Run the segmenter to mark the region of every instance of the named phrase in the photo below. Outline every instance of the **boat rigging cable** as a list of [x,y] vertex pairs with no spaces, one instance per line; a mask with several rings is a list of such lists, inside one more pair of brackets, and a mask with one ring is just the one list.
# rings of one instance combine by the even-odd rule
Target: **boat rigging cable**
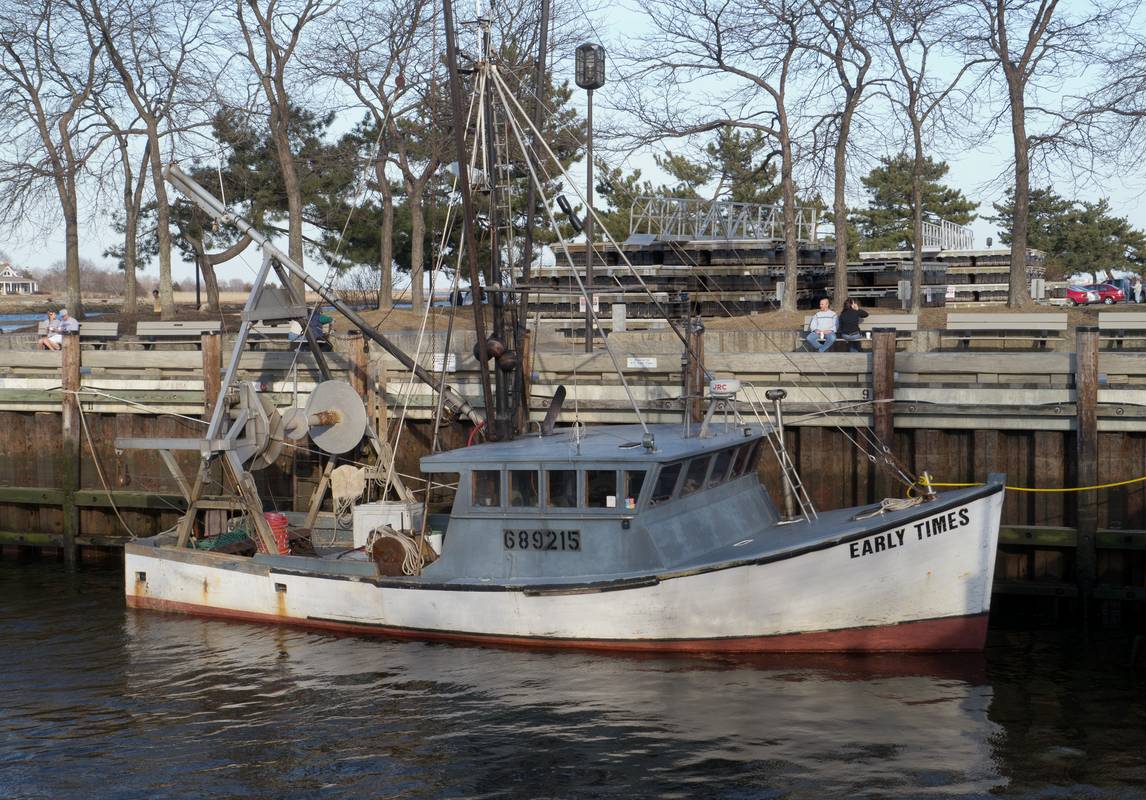
[[[614,350],[603,333],[597,313],[593,310],[591,297],[585,286],[579,273],[574,269],[572,273],[577,281],[578,287],[586,302],[587,311],[598,330],[602,330],[602,341],[642,429],[645,434],[649,435],[649,430]],[[558,235],[558,242],[567,260],[572,265],[573,261],[564,240],[561,236],[551,208],[544,202],[542,205],[553,229]],[[508,108],[504,83],[500,79],[496,69],[490,64],[489,69],[494,80],[494,85],[504,105]],[[506,116],[511,122],[511,128],[520,148],[526,152],[526,146],[520,130],[511,114]],[[527,158],[526,163],[534,183],[543,192],[543,185],[537,175],[532,159]]]
[[[887,444],[881,441],[870,426],[854,426],[860,431],[860,435],[870,446],[870,450],[854,438],[840,425],[834,426],[859,450],[865,454],[873,464],[882,462],[895,476],[909,488],[915,485],[916,481],[909,475],[905,465],[901,463]],[[668,320],[671,327],[684,344],[689,353],[694,357],[688,342],[678,331],[674,322],[667,315],[606,228],[602,226],[605,235],[613,244],[618,254],[653,302],[659,313]],[[669,240],[668,244],[684,260],[695,268],[704,272],[703,268],[685,251],[676,243]],[[575,0],[596,36],[601,40],[600,33],[579,0]],[[532,96],[535,103],[545,105],[544,99],[523,85],[519,85],[521,89]],[[749,317],[748,321],[771,342],[775,345],[770,334]],[[623,187],[611,184],[615,190],[633,200],[632,193],[626,191]],[[814,386],[824,397],[825,402],[837,403],[829,398],[821,385]],[[754,273],[750,278],[762,294],[766,294]],[[717,297],[716,301],[727,315],[732,316],[724,302]],[[820,374],[829,379],[830,388],[837,388],[821,365]],[[737,259],[742,267],[747,267],[739,253],[734,251]],[[783,350],[776,349],[791,363],[796,366]],[[575,182],[570,182],[576,192],[581,195],[580,191]],[[556,118],[552,108],[546,107],[552,118]],[[577,134],[570,125],[566,127],[573,133]],[[594,219],[600,222],[594,210]],[[707,278],[715,283],[714,279],[706,274]],[[614,279],[620,287],[619,281]]]
[[[881,442],[869,425],[855,426],[860,433],[858,438],[847,432],[842,425],[836,427],[855,448],[866,455],[872,463],[881,463],[890,469],[897,479],[908,488],[916,483],[886,444]],[[660,313],[667,319],[674,332],[681,339],[689,353],[695,358],[690,346],[633,266],[619,245],[604,226],[594,209],[594,219],[600,224],[605,236],[613,245],[619,257],[644,290]],[[695,268],[704,273],[703,268],[676,243],[668,240],[669,246]],[[821,413],[832,413],[837,402],[828,396],[822,384],[811,386],[824,397],[825,402],[833,404],[833,408],[822,409]],[[775,344],[769,332],[749,317],[745,318],[760,333]],[[816,362],[821,374],[829,380],[830,388],[838,389],[824,368]],[[795,367],[799,368],[787,353],[777,347],[777,353]],[[724,302],[718,298],[716,302],[728,315],[732,316]],[[624,188],[613,184],[614,190],[633,198]],[[571,182],[574,190],[584,203],[585,198],[575,183]],[[751,275],[751,280],[763,292],[756,275]],[[542,140],[552,159],[557,158]],[[743,261],[737,252],[737,258]],[[706,274],[709,280],[715,280]]]
[[[881,461],[887,466],[891,468],[898,479],[907,487],[914,485],[914,480],[898,464],[893,461],[889,461],[889,456],[894,459],[888,448],[879,442],[878,438],[874,436],[874,431],[870,431],[870,427],[865,426],[870,433],[869,439],[873,442],[871,449],[865,447],[863,443],[851,435],[841,426],[836,426],[850,443],[858,450],[866,455],[871,462],[877,464]],[[602,222],[601,226],[606,235],[616,248],[620,257],[629,269],[631,273],[635,275],[645,288],[645,290],[652,298],[652,293],[640,278],[638,274],[615,240],[614,241]],[[582,293],[587,295],[584,287],[581,282],[579,274],[575,268],[572,268],[572,259],[566,250],[566,256],[571,266],[571,271],[573,275],[577,280]],[[503,97],[509,92],[499,77],[498,80],[503,92]],[[695,358],[696,356],[686,340],[682,339],[690,354]],[[816,388],[822,394],[828,402],[831,402],[822,387],[817,386]],[[786,354],[780,351],[780,355],[795,366],[794,361]],[[556,161],[556,157],[550,149],[545,145],[550,157]],[[771,338],[766,331],[760,330],[766,337]],[[674,325],[674,330],[680,338],[681,335]],[[823,413],[830,413],[831,409],[823,409]],[[601,338],[605,341],[607,346],[607,338],[603,334]],[[598,319],[594,313],[593,318],[596,323]],[[862,432],[865,427],[858,426]],[[595,218],[599,220],[594,210]],[[581,197],[582,201],[586,201],[584,197]],[[530,165],[532,170],[531,159],[529,161]],[[550,215],[551,219],[552,222],[552,215]],[[587,297],[586,302],[589,302]],[[618,373],[620,371],[618,366]],[[580,195],[579,189],[578,194]]]
[[[456,175],[452,184],[451,201],[446,208],[446,218],[443,222],[440,242],[435,259],[430,271],[430,290],[427,294],[413,360],[418,364],[423,356],[424,335],[432,307],[437,275],[445,263],[445,244],[455,219],[457,204],[452,200],[459,180]],[[391,449],[385,482],[381,486],[380,498],[384,499],[389,493],[397,453],[417,376],[412,368],[409,379],[402,392],[402,408]],[[481,119],[483,97],[479,91],[472,95],[466,122],[467,128],[472,119]],[[453,285],[457,286],[465,242],[458,248]],[[435,436],[443,402],[443,394],[439,391],[437,397],[435,419]],[[448,347],[444,350],[440,385],[444,386],[448,357]],[[472,171],[476,162],[477,149],[476,142],[467,164]],[[452,313],[450,329],[452,333]]]

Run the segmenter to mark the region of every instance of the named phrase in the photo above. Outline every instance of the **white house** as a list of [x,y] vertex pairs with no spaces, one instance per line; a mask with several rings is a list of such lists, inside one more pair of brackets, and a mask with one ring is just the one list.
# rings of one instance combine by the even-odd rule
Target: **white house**
[[22,276],[8,262],[0,262],[0,294],[34,294],[38,288],[36,282],[30,278]]

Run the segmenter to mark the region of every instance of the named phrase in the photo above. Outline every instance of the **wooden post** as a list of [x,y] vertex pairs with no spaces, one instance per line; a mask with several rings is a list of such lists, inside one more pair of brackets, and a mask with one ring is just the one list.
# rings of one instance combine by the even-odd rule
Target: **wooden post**
[[221,390],[222,372],[221,343],[221,336],[219,332],[202,332],[201,337],[201,346],[204,388],[204,419],[209,421]]
[[384,356],[379,356],[375,361],[374,379],[367,382],[367,413],[375,422],[375,427],[379,438],[383,441],[388,440],[388,422],[385,395],[387,383],[387,371]]
[[81,428],[79,400],[81,355],[79,331],[63,332],[61,350],[62,386],[62,441],[59,453],[59,472],[62,490],[64,494],[62,511],[65,561],[69,567],[74,567],[76,562],[76,538],[79,533],[79,515],[75,500],[75,492],[79,489],[81,448]]
[[[1075,375],[1076,400],[1077,486],[1095,486],[1098,482],[1098,441],[1097,418],[1098,368],[1098,326],[1079,326],[1076,331],[1076,352]],[[1085,623],[1089,600],[1096,579],[1096,550],[1095,546],[1098,520],[1097,491],[1077,492],[1077,537],[1076,558],[1077,577]]]
[[[201,348],[204,390],[204,420],[209,422],[221,392],[222,382],[222,339],[221,332],[201,332]],[[208,509],[203,512],[204,534],[208,536],[217,535],[225,531],[228,511],[219,509]],[[222,475],[220,466],[213,466],[212,472],[215,479],[220,479]],[[172,455],[168,468],[172,469],[175,459]],[[186,480],[179,484],[182,492]]]
[[[874,431],[880,443],[890,452],[894,452],[894,424],[893,411],[891,402],[894,396],[894,384],[896,333],[894,328],[875,328],[872,332],[872,387]],[[894,478],[886,468],[877,463],[874,484],[876,491],[876,499],[896,495]]]
[[689,334],[690,358],[688,384],[689,401],[689,411],[692,421],[697,422],[703,421],[705,412],[703,399],[706,387],[704,361],[704,336],[705,328],[699,316],[690,325]]
[[518,423],[518,431],[524,431],[528,425],[532,401],[533,346],[531,331],[522,326],[520,330],[520,358],[519,373],[521,377],[521,395],[519,405],[520,411]]
[[367,350],[366,341],[358,329],[351,329],[347,333],[343,343],[344,352],[348,360],[349,368],[348,380],[365,403],[367,399]]

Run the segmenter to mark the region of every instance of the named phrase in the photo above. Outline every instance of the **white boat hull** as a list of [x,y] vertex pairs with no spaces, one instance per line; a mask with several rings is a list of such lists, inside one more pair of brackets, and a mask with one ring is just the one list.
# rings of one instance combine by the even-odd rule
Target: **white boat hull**
[[1001,490],[939,513],[941,525],[928,518],[875,532],[865,538],[694,573],[664,573],[647,579],[568,589],[493,585],[421,585],[382,580],[371,581],[285,571],[244,558],[163,547],[129,545],[125,558],[127,604],[132,607],[307,626],[350,633],[539,646],[661,651],[722,652],[810,651],[933,651],[982,649],[985,638],[1003,494]]

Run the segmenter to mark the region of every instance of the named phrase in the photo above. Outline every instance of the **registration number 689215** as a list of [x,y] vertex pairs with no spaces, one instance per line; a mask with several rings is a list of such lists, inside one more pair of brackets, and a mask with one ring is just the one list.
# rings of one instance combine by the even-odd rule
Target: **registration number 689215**
[[581,549],[580,530],[526,529],[503,529],[503,540],[504,548],[508,550],[577,551]]

